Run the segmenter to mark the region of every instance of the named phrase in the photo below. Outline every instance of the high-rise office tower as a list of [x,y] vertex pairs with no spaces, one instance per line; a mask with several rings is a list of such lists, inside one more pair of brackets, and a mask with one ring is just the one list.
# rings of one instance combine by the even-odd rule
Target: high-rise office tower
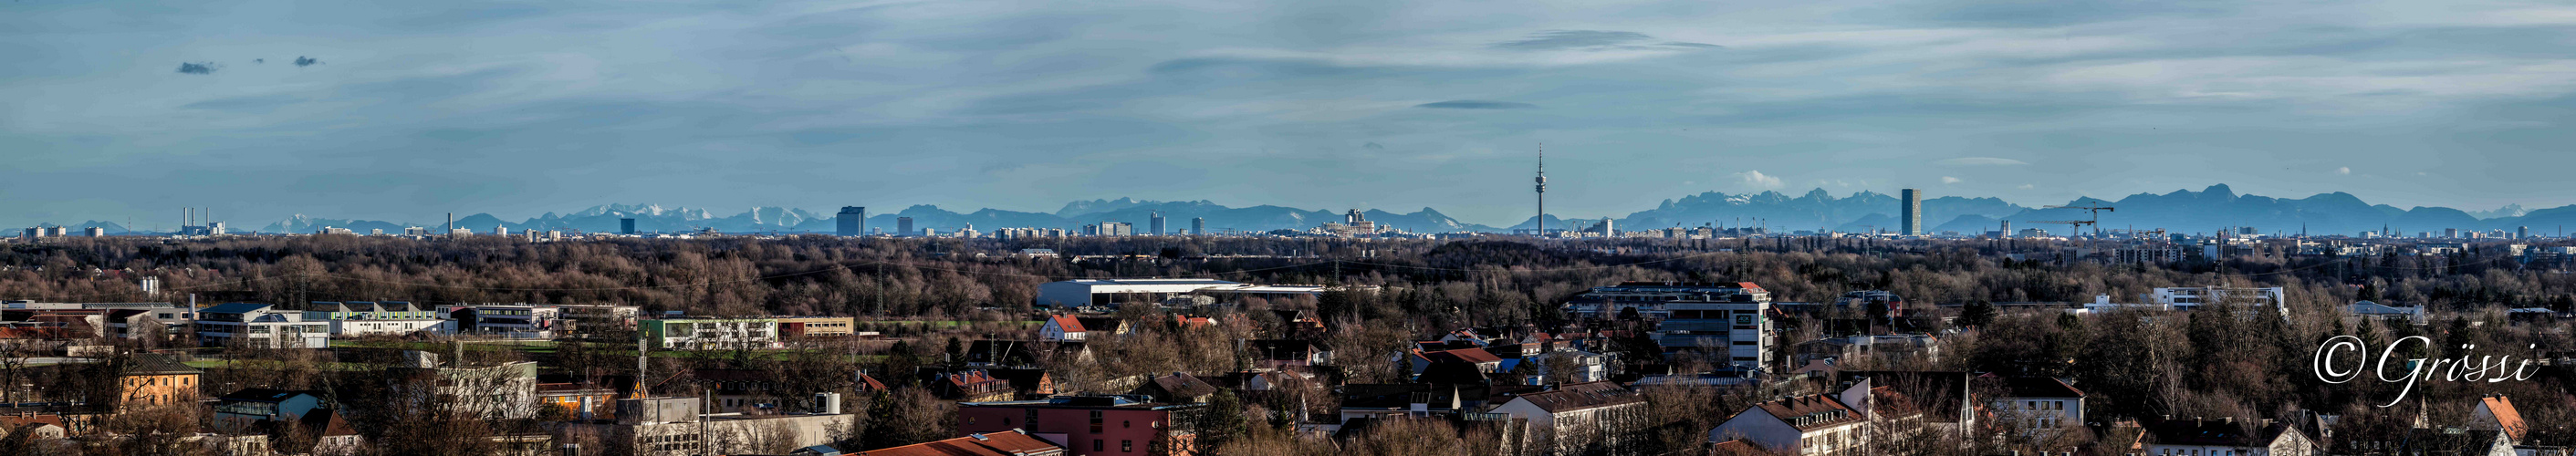
[[898,224],[897,237],[908,237],[913,236],[914,220],[910,217],[900,217],[896,220]]
[[1156,236],[1166,235],[1166,218],[1158,211],[1148,213],[1150,217],[1149,221],[1151,233]]
[[1191,234],[1196,235],[1206,235],[1205,224],[1205,219],[1202,217],[1194,217],[1192,221]]
[[1902,200],[1901,219],[1902,234],[1908,236],[1918,236],[1922,234],[1922,215],[1921,211],[1922,197],[1921,192],[1916,189],[1901,189],[1901,196]]
[[620,233],[629,235],[636,234],[636,224],[634,218],[621,218]]
[[836,235],[845,237],[862,235],[865,231],[865,225],[866,211],[864,207],[850,206],[844,206],[836,215]]

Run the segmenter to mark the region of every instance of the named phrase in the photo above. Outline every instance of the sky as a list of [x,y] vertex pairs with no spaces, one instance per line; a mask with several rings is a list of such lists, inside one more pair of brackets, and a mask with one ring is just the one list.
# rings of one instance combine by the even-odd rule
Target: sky
[[1545,144],[1551,214],[1619,216],[1696,192],[1926,190],[1930,195],[1991,196],[2026,205],[2230,184],[2239,193],[2294,197],[2341,190],[2379,204],[2482,209],[2576,205],[2576,127],[2576,6],[2561,2],[2412,1],[1496,1],[721,1],[372,2],[11,0],[0,10],[0,226],[134,220],[138,228],[176,225],[180,206],[205,207],[234,226],[260,226],[291,215],[408,221],[482,212],[513,220],[616,202],[701,207],[728,214],[759,205],[828,211],[842,205],[1053,211],[1069,200],[1125,197],[1310,208],[1436,209],[1467,222],[1506,226],[1531,216],[1530,175]]

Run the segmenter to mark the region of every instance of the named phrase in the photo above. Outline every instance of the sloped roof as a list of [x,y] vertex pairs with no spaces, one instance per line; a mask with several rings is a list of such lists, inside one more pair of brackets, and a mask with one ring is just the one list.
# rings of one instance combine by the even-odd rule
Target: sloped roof
[[2286,424],[2274,424],[2269,427],[2242,420],[2202,419],[2170,419],[2145,424],[2145,439],[2148,443],[2167,445],[2185,445],[2263,447],[2289,429]]
[[1640,403],[1645,401],[1643,397],[1612,382],[1601,381],[1563,385],[1554,390],[1520,395],[1516,400],[1525,400],[1538,407],[1551,413],[1560,413]]
[[319,436],[336,436],[359,435],[346,420],[335,411],[324,413],[311,413],[304,416],[300,419],[305,428],[309,430],[319,430]]
[[1112,333],[1116,333],[1126,325],[1124,321],[1114,317],[1075,317],[1081,327],[1089,331],[1102,331]]
[[1770,414],[1802,432],[1832,426],[1863,421],[1865,417],[1833,398],[1823,395],[1805,395],[1760,403],[1755,406]]
[[853,455],[880,456],[1033,456],[1063,454],[1063,448],[1015,429],[1009,432],[985,433],[925,443],[858,452]]
[[173,356],[157,354],[141,354],[135,356],[131,364],[124,370],[123,375],[170,375],[203,374],[202,370],[188,366]]
[[1055,315],[1049,318],[1062,329],[1062,331],[1067,333],[1086,332],[1085,327],[1081,324],[1080,320],[1071,315]]
[[1988,374],[1988,378],[2000,382],[2006,397],[2023,398],[2080,398],[2085,396],[2082,391],[2056,378],[2040,376],[2021,376],[1999,377]]
[[220,396],[219,399],[227,401],[260,402],[281,402],[300,394],[308,394],[296,391],[264,388],[248,388]]
[[2500,396],[2483,397],[2480,402],[2496,417],[2501,428],[2512,441],[2521,442],[2526,437],[2529,426],[2524,422],[2518,411],[2507,397]]
[[274,307],[270,304],[250,303],[227,303],[203,309],[198,313],[228,313],[235,314],[253,312]]
[[1194,398],[1216,393],[1216,388],[1208,383],[1194,376],[1184,373],[1176,372],[1169,375],[1154,377],[1151,382],[1154,386],[1171,395],[1176,399]]
[[1434,362],[1447,361],[1478,363],[1499,362],[1501,358],[1481,348],[1465,348],[1457,349],[1427,352],[1423,353],[1424,357]]

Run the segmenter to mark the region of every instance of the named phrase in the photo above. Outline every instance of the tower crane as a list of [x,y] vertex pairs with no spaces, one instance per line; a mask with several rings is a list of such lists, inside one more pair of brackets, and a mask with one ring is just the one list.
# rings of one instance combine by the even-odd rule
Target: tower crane
[[2095,225],[2097,222],[2089,220],[2074,220],[2072,221],[2035,221],[2027,223],[2048,224],[2066,224],[2070,225],[2070,231],[2067,237],[2072,238],[2080,235],[2082,227],[2086,225]]
[[[2101,206],[2086,204],[2088,205],[2052,205],[2042,207],[2044,208],[2087,210],[2090,215],[2090,219],[2081,225],[2095,225],[2097,237],[2101,234],[2098,223],[2099,219],[2099,213],[2106,211],[2115,211],[2115,208],[2110,206]],[[2080,225],[2071,228],[2079,232],[2069,234],[2080,234]],[[2072,222],[2037,222],[2040,223],[2070,223]]]

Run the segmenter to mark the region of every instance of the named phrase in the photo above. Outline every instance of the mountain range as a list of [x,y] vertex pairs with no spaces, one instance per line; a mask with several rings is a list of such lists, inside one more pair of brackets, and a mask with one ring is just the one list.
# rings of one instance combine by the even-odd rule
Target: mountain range
[[[2080,197],[2064,205],[2104,205],[2116,208],[2099,214],[2103,229],[2162,228],[2179,232],[2210,232],[2229,227],[2251,227],[2266,233],[2348,234],[2387,228],[2403,233],[2438,232],[2448,228],[2508,231],[2527,226],[2549,234],[2576,220],[2576,205],[2534,210],[2515,205],[2475,212],[2442,207],[2401,208],[2369,204],[2346,192],[2324,193],[2296,199],[2237,194],[2223,184],[2202,189],[2130,195],[2114,201]],[[866,226],[886,232],[895,231],[898,217],[912,217],[915,228],[948,232],[971,226],[984,231],[1004,227],[1077,228],[1099,222],[1131,222],[1138,233],[1150,233],[1150,213],[1165,215],[1170,233],[1187,230],[1193,218],[1206,218],[1209,232],[1303,229],[1343,220],[1343,212],[1264,205],[1231,208],[1211,201],[1159,201],[1119,198],[1069,202],[1054,212],[1026,212],[985,208],[962,213],[930,205],[914,205],[889,213],[872,211]],[[1623,230],[1687,226],[1760,226],[1776,230],[1829,230],[1845,232],[1898,229],[1899,197],[1868,191],[1838,197],[1818,188],[1796,196],[1772,191],[1747,194],[1708,192],[1662,201],[1657,207],[1616,218],[1616,226]],[[609,204],[567,213],[552,213],[514,222],[483,213],[457,218],[455,226],[487,232],[492,228],[615,232],[622,218],[636,218],[639,231],[672,232],[711,229],[726,232],[833,232],[833,213],[781,207],[757,207],[737,213],[646,204]],[[1932,232],[1977,233],[1997,229],[2004,220],[2019,227],[2062,231],[2067,227],[2039,222],[2091,219],[2086,210],[2021,206],[1991,197],[1945,196],[1923,200],[1924,220]],[[1375,209],[1360,211],[1367,220],[1413,232],[1497,232],[1535,227],[1537,216],[1503,228],[1463,222],[1427,207],[1404,214]],[[399,234],[405,227],[440,227],[441,223],[332,219],[299,215],[258,228],[259,233],[310,233],[325,227],[347,228],[363,233],[375,228]],[[1562,219],[1550,214],[1549,228],[1591,226],[1600,219]],[[74,227],[107,226],[112,233],[122,228],[95,220]]]

